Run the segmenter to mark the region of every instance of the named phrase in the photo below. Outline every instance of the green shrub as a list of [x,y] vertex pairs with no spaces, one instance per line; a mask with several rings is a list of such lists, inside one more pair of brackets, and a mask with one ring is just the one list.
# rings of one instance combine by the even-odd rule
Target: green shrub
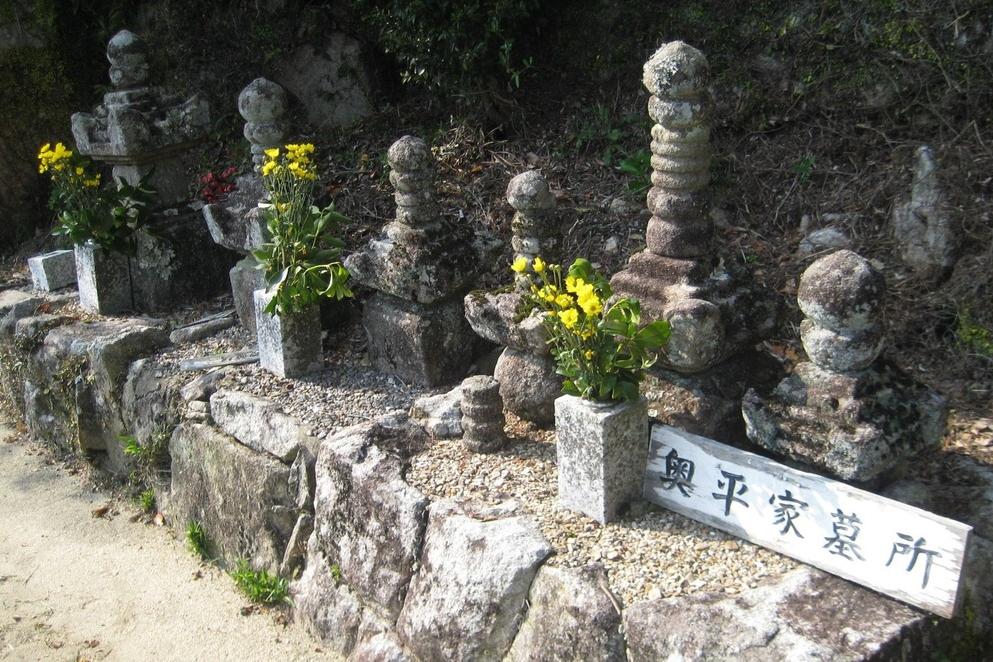
[[529,59],[520,57],[515,47],[539,6],[538,0],[358,0],[352,4],[368,27],[377,35],[382,48],[397,59],[404,82],[415,82],[446,91],[469,88],[481,89],[497,82],[519,87],[521,74],[532,66]]
[[288,583],[286,579],[271,574],[264,570],[253,570],[246,560],[240,559],[231,575],[237,587],[253,602],[264,604],[274,604],[288,601]]

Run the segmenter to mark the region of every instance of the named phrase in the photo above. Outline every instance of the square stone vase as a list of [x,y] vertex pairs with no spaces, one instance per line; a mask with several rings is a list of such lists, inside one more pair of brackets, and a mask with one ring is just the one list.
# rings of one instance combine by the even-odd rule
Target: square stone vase
[[75,256],[73,250],[57,250],[51,252],[35,256],[28,259],[28,264],[34,289],[41,291],[52,291],[73,285],[77,283]]
[[304,311],[288,315],[271,315],[264,310],[272,298],[272,294],[263,288],[254,292],[256,332],[261,367],[281,377],[293,378],[321,371],[323,363],[319,306],[315,305]]
[[615,519],[622,506],[640,497],[646,468],[649,446],[649,420],[644,396],[636,402],[602,403],[567,395],[555,399],[555,424],[557,436],[557,461],[559,505],[564,508],[581,512],[601,523],[606,523]]
[[130,259],[127,255],[109,251],[89,242],[75,246],[75,264],[80,304],[83,309],[103,315],[117,314],[134,309]]

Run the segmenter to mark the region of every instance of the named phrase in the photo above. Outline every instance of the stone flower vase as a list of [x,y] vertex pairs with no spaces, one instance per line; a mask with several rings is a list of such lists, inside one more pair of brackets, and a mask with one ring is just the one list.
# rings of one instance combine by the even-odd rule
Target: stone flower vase
[[103,315],[114,314],[134,310],[130,257],[125,255],[107,250],[91,242],[74,247],[77,282],[80,304],[83,309]]
[[646,399],[642,397],[636,402],[597,402],[565,394],[555,400],[555,424],[557,436],[557,461],[559,506],[581,512],[603,524],[614,520],[623,505],[641,497],[649,447],[649,422]]
[[287,315],[271,315],[265,312],[265,308],[272,299],[273,293],[264,289],[254,291],[255,318],[257,330],[257,340],[261,367],[281,377],[293,378],[320,371],[323,366],[321,335],[320,310],[318,305],[311,306],[307,310]]

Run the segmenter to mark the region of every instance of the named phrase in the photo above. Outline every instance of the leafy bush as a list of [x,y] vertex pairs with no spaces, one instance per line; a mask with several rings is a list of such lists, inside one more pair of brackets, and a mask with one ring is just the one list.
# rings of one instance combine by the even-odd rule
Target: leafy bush
[[403,80],[417,82],[438,89],[484,88],[492,81],[500,81],[519,87],[521,74],[531,66],[530,59],[518,57],[514,47],[516,39],[528,26],[539,5],[536,0],[359,0],[353,4],[366,23],[377,34],[381,47],[400,62]]
[[[526,276],[529,294],[527,300],[532,306],[545,311],[543,319],[559,375],[564,375],[563,389],[565,393],[599,401],[636,400],[645,370],[653,365],[657,357],[656,352],[669,340],[670,325],[662,320],[640,327],[640,307],[638,301],[630,298],[622,298],[608,305],[613,294],[607,279],[594,271],[586,259],[575,259],[564,279],[560,265],[547,264],[537,257],[530,264],[521,256],[513,264],[512,271]],[[530,273],[537,275],[537,283]]]
[[340,299],[353,295],[347,286],[349,274],[340,261],[343,242],[330,234],[330,230],[347,219],[329,206],[322,210],[312,204],[313,190],[318,175],[311,157],[315,147],[311,144],[291,144],[282,149],[276,148],[266,150],[266,160],[262,167],[263,179],[270,198],[265,207],[265,217],[271,240],[253,253],[264,271],[268,288],[275,288],[275,294],[265,310],[270,314],[283,314],[302,311],[324,297]]

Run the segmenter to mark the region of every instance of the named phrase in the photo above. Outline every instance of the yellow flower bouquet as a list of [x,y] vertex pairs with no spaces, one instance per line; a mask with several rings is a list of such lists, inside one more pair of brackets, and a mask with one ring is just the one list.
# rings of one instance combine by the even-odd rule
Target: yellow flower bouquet
[[668,322],[659,320],[640,327],[640,305],[636,299],[624,298],[611,302],[612,292],[608,281],[585,259],[576,259],[563,277],[561,265],[549,264],[537,257],[530,261],[520,256],[511,267],[514,272],[527,280],[528,293],[524,300],[528,306],[545,311],[543,319],[558,373],[564,376],[563,393],[601,401],[636,401],[644,371],[653,365],[662,346],[668,341],[670,330]]
[[75,244],[80,245],[90,241],[106,249],[120,253],[133,254],[135,249],[135,233],[147,222],[150,212],[149,206],[155,193],[143,180],[134,186],[120,179],[113,187],[101,187],[101,178],[92,161],[70,150],[59,141],[54,147],[47,143],[41,147],[37,156],[39,173],[49,175],[53,186],[48,206],[57,213],[58,223],[53,234],[67,237]]
[[267,285],[276,292],[265,310],[271,314],[298,313],[323,297],[340,299],[353,295],[348,286],[349,273],[340,261],[343,242],[331,234],[332,229],[347,219],[330,206],[320,209],[312,203],[318,171],[313,159],[314,144],[288,144],[283,147],[266,150],[261,172],[269,198],[264,210],[270,240],[253,253],[264,272]]

